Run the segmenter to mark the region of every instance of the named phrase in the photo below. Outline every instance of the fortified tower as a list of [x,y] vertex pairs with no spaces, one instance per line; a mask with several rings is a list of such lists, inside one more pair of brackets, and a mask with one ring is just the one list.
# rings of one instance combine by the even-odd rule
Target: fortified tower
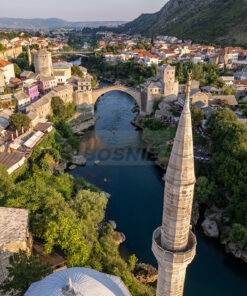
[[153,234],[152,250],[158,262],[158,271],[157,296],[182,296],[183,292],[187,266],[194,258],[196,251],[196,237],[190,229],[191,214],[192,208],[195,179],[194,168],[194,161],[191,118],[189,99],[191,84],[190,77],[187,88],[187,93],[183,111],[181,115],[174,143],[166,173],[165,180],[165,185],[164,202],[162,226],[155,230]]
[[177,82],[175,79],[175,67],[174,67],[167,64],[159,67],[158,66],[157,73],[157,78],[162,82],[163,88],[163,96],[167,96],[171,95],[178,96],[179,86],[178,80]]
[[52,62],[51,53],[45,50],[46,49],[42,49],[35,53],[34,58],[35,73],[42,75],[40,76],[48,77],[52,76]]

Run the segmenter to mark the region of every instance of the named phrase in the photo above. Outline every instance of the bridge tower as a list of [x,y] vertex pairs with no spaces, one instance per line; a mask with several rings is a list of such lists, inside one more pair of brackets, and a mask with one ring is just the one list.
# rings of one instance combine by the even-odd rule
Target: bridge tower
[[187,266],[194,258],[196,251],[196,238],[190,228],[191,215],[195,180],[194,167],[194,161],[192,132],[191,115],[189,103],[189,99],[191,84],[191,79],[189,79],[186,99],[177,130],[174,144],[167,169],[165,179],[165,183],[164,202],[162,226],[155,230],[153,234],[152,250],[158,262],[158,271],[157,296],[182,296],[183,292]]

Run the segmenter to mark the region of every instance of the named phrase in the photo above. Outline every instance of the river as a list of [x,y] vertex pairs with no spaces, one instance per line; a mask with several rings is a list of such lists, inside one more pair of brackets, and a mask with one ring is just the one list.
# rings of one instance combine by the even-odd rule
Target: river
[[[163,172],[146,154],[145,146],[141,139],[141,132],[129,123],[135,116],[131,111],[134,105],[134,100],[128,95],[118,91],[112,91],[101,97],[96,106],[95,114],[100,117],[93,129],[87,132],[81,142],[80,151],[87,157],[87,165],[83,167],[78,167],[70,173],[76,177],[83,177],[89,182],[110,193],[111,197],[108,204],[106,215],[107,219],[115,220],[117,224],[117,230],[123,232],[126,236],[126,242],[120,247],[123,255],[135,253],[140,261],[157,266],[156,261],[151,251],[152,234],[155,228],[161,225],[164,184],[162,180]],[[225,253],[219,242],[206,238],[199,229],[195,229],[198,243],[196,257],[188,268],[184,296],[224,296],[247,295],[247,264],[240,261]],[[99,165],[94,165],[94,160],[100,160]]]

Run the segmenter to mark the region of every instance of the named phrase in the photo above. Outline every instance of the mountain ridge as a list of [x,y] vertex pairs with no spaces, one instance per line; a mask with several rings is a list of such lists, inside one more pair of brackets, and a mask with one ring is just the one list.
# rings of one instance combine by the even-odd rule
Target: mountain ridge
[[242,45],[247,46],[247,0],[241,0],[169,0],[158,12],[151,14],[143,14],[134,20],[122,26],[120,30],[130,34],[139,33],[149,36],[162,35],[173,35],[179,38],[186,39],[191,39],[197,42],[202,42],[228,44]]

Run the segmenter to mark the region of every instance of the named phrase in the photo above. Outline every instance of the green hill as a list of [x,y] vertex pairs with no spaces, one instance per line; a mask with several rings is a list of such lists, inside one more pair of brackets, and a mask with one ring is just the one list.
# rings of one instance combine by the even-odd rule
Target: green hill
[[157,34],[168,35],[173,35],[179,38],[187,39],[191,39],[195,42],[219,44],[224,45],[238,45],[247,47],[247,0],[169,0],[159,12],[152,14],[144,14],[133,21],[121,27],[121,30],[128,33],[139,33],[150,36],[156,36]]

